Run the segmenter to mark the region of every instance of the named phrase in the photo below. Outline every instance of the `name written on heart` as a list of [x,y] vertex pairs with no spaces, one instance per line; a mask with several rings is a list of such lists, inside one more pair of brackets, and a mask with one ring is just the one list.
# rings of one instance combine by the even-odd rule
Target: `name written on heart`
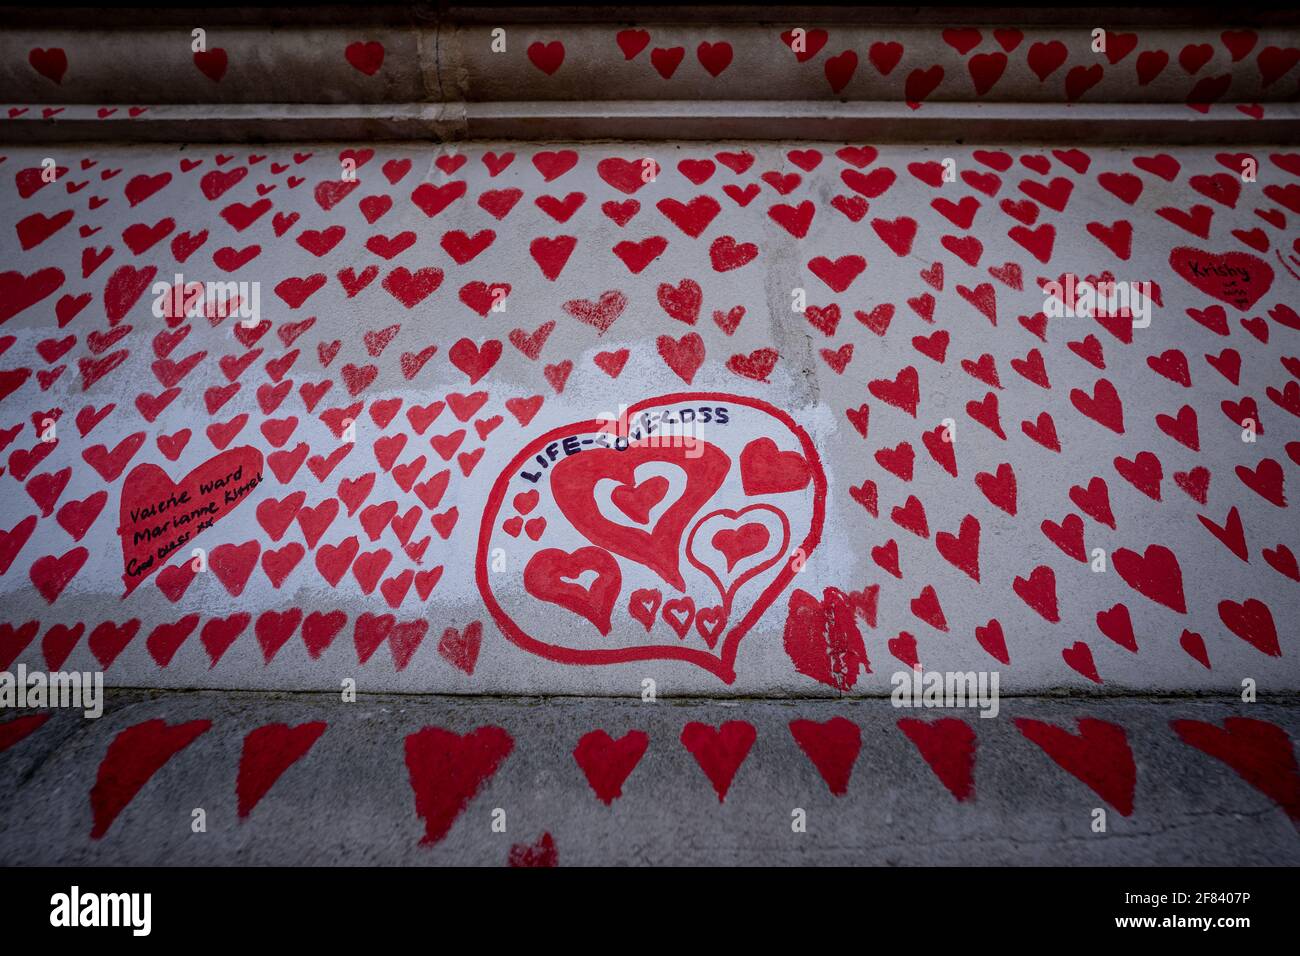
[[262,482],[261,470],[245,479],[243,465],[215,480],[199,483],[196,496],[189,489],[169,493],[165,498],[140,508],[130,509],[129,514],[132,522],[143,523],[130,530],[133,545],[158,542],[151,555],[140,561],[133,558],[127,563],[126,574],[131,577],[147,573],[152,568],[154,560],[163,561],[200,532],[213,525],[223,511],[222,506],[231,507]]
[[1249,283],[1251,279],[1250,269],[1220,263],[1213,260],[1189,258],[1187,262],[1188,271],[1196,277],[1215,276],[1227,279],[1238,279],[1244,283]]
[[1170,264],[1176,273],[1200,291],[1229,304],[1242,311],[1248,310],[1270,290],[1275,275],[1267,262],[1250,254],[1236,251],[1218,254],[1189,247],[1179,247],[1171,251]]
[[252,448],[239,448],[216,457],[174,483],[161,468],[150,464],[140,465],[128,475],[121,505],[119,533],[122,540],[124,563],[123,579],[129,592],[173,555],[248,497],[263,480],[261,453]]

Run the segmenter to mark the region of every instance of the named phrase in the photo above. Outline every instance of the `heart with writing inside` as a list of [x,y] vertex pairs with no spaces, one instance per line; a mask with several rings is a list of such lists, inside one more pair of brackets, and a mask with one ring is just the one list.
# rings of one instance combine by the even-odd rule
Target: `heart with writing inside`
[[121,539],[123,556],[123,578],[127,595],[178,553],[185,554],[195,538],[245,501],[262,481],[263,455],[251,445],[229,449],[204,462],[176,481],[157,465],[147,463],[138,465],[128,473],[122,489],[118,533]]
[[1179,247],[1171,251],[1170,265],[1178,275],[1202,292],[1243,311],[1249,310],[1272,287],[1274,272],[1268,263],[1248,253],[1234,251],[1220,254],[1212,253],[1189,247]]

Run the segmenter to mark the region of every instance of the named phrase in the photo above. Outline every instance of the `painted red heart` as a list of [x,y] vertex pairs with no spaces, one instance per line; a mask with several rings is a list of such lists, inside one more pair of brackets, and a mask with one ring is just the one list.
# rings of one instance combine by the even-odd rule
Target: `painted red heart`
[[1274,620],[1270,609],[1264,602],[1252,598],[1240,603],[1229,600],[1221,601],[1217,607],[1220,617],[1231,632],[1266,655],[1280,657],[1282,653]]
[[622,795],[622,787],[644,755],[649,744],[649,737],[645,732],[632,729],[616,740],[603,730],[594,730],[584,735],[573,750],[573,757],[580,767],[597,798],[608,806]]
[[823,723],[805,719],[797,719],[790,722],[789,728],[798,746],[815,766],[831,793],[836,796],[842,796],[847,793],[850,778],[861,749],[861,730],[857,725],[843,717],[834,717]]
[[255,728],[244,737],[236,782],[237,810],[239,818],[246,818],[284,773],[308,753],[326,730],[327,724],[321,720],[292,726],[285,724],[268,724]]
[[[610,618],[621,587],[621,573],[618,565],[608,553],[597,547],[583,547],[571,553],[558,549],[545,549],[533,555],[524,569],[524,586],[529,593],[541,600],[559,605],[589,620],[603,634],[608,634],[611,626]],[[571,582],[588,571],[597,573],[590,587]]]
[[345,47],[345,57],[348,63],[360,72],[368,76],[373,76],[382,66],[385,55],[385,49],[382,43],[375,41],[356,41]]
[[463,735],[438,727],[426,727],[405,738],[405,759],[417,813],[424,820],[425,830],[420,844],[427,846],[441,842],[470,802],[495,774],[514,748],[513,738],[501,727],[485,726]]
[[684,727],[680,738],[683,745],[692,755],[711,783],[720,803],[724,802],[736,774],[748,755],[758,734],[752,724],[744,721],[728,721],[717,728],[698,722],[690,722]]
[[1171,721],[1171,727],[1185,743],[1225,763],[1251,785],[1279,804],[1293,822],[1300,826],[1300,774],[1290,737],[1284,729],[1266,721],[1243,717],[1228,717],[1221,727],[1208,722],[1186,719]]
[[976,743],[975,733],[968,723],[956,718],[943,718],[933,721],[905,718],[897,721],[897,726],[911,741],[948,791],[961,803],[969,799],[974,795],[974,770]]
[[159,718],[131,726],[117,734],[110,744],[98,770],[96,781],[90,792],[93,823],[90,835],[93,840],[102,838],[120,814],[155,773],[211,727],[211,720],[196,720],[170,726]]
[[1174,552],[1162,546],[1152,544],[1142,554],[1123,548],[1116,549],[1113,555],[1113,562],[1117,572],[1129,586],[1151,599],[1180,613],[1186,613],[1186,605],[1183,593],[1181,568]]
[[[725,455],[706,443],[699,457],[690,458],[683,447],[658,448],[647,445],[633,446],[622,452],[609,449],[597,449],[566,459],[557,466],[551,480],[562,512],[585,537],[596,545],[647,566],[674,588],[681,589],[683,584],[678,565],[678,554],[685,530],[704,504],[720,487],[730,463]],[[613,478],[625,486],[634,487],[636,467],[651,462],[664,462],[680,467],[686,476],[686,485],[681,495],[660,517],[653,528],[647,530],[614,523],[600,513],[594,499],[594,485],[602,479]]]
[[1132,816],[1136,783],[1136,768],[1125,730],[1121,726],[1093,718],[1078,718],[1078,734],[1051,724],[1027,718],[1017,718],[1014,722],[1022,734],[1041,748],[1057,764],[1080,780],[1125,817]]

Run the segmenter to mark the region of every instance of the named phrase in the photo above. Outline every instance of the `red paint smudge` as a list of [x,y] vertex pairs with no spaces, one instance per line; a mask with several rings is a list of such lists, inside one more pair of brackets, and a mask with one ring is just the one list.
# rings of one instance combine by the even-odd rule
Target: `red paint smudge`
[[514,844],[509,851],[508,863],[509,867],[558,867],[558,853],[550,832],[544,832],[539,840],[534,844]]
[[[785,650],[798,672],[842,691],[851,689],[855,685],[860,670],[871,673],[870,664],[854,614],[864,603],[836,588],[825,588],[821,602],[803,589],[795,589],[789,600],[784,635]],[[875,590],[870,588],[865,591],[866,620],[874,625]]]

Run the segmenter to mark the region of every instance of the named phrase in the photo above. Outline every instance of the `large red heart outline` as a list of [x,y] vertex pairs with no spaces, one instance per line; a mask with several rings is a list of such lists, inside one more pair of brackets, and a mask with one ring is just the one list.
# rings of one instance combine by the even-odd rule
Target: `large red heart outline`
[[[736,680],[734,665],[741,641],[798,573],[793,561],[785,561],[740,620],[727,623],[727,631],[712,651],[684,644],[663,643],[604,648],[575,648],[533,637],[502,607],[493,591],[491,561],[493,534],[514,478],[550,445],[576,434],[605,433],[617,434],[640,411],[686,403],[724,403],[763,412],[790,432],[810,467],[812,491],[808,535],[794,547],[807,559],[820,542],[825,516],[827,481],[817,450],[810,437],[788,413],[760,399],[716,392],[681,392],[645,399],[627,408],[620,421],[597,419],[563,425],[544,433],[527,444],[500,472],[489,494],[481,520],[475,572],[476,582],[488,612],[507,639],[523,650],[557,663],[577,665],[614,664],[655,660],[675,660],[695,664],[729,684]],[[624,466],[616,466],[620,476],[630,479],[634,465],[623,475]],[[687,524],[700,510],[698,505],[688,509]],[[733,471],[731,475],[739,496],[740,473]],[[604,450],[591,450],[575,456],[574,461]],[[651,567],[643,554],[633,558]],[[562,496],[556,503],[563,508]],[[584,486],[590,476],[583,475]]]

